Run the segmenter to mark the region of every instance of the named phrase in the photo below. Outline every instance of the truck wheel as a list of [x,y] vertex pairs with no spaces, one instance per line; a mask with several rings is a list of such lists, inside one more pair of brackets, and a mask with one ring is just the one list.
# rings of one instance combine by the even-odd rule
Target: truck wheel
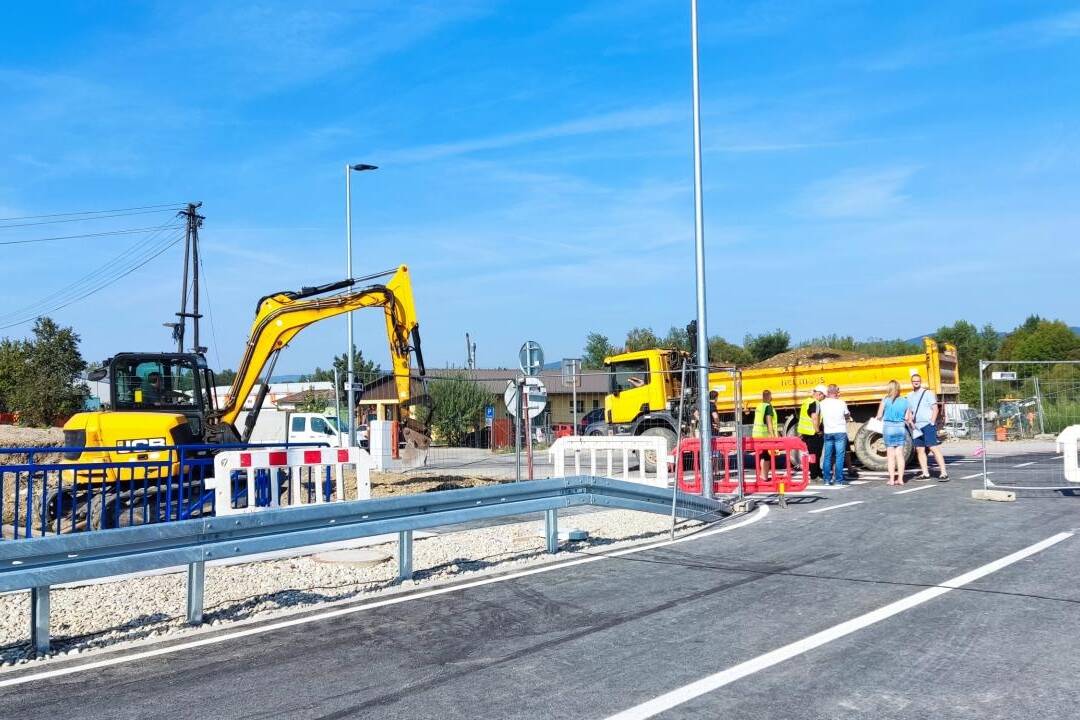
[[[676,434],[671,430],[665,427],[655,426],[646,429],[641,435],[644,436],[656,436],[664,438],[667,451],[668,454],[673,450],[676,439]],[[651,473],[656,471],[658,459],[655,452],[651,451],[647,451],[642,453],[641,461],[645,463],[645,471]],[[665,461],[662,457],[659,461]]]
[[[870,471],[887,471],[887,462],[886,451],[882,435],[870,431],[864,426],[858,430],[854,440],[854,451],[861,465]],[[906,460],[910,462],[913,452],[913,447],[910,438],[906,438],[904,447]]]

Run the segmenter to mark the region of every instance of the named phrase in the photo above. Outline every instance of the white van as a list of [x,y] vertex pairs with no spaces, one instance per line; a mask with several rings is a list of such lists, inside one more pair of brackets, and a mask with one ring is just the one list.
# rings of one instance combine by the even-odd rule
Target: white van
[[[338,421],[336,417],[319,413],[289,412],[272,409],[263,409],[258,415],[255,426],[249,439],[250,443],[267,444],[317,443],[335,447],[347,444],[347,431],[343,426],[339,434]],[[237,423],[238,428],[243,429],[246,421],[245,412]]]

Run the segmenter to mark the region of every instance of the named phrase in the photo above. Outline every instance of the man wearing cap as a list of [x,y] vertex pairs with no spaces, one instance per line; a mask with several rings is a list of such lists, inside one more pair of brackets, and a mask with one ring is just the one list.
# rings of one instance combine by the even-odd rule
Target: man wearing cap
[[797,427],[800,437],[806,445],[809,453],[813,458],[809,465],[809,475],[812,480],[821,478],[820,462],[823,445],[823,437],[821,433],[821,426],[819,406],[820,401],[825,398],[827,389],[825,385],[819,385],[813,389],[810,396],[801,403]]

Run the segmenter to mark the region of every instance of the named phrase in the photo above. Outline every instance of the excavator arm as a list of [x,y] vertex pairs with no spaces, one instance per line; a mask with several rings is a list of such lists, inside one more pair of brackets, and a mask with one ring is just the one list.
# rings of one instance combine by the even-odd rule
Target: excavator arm
[[[428,419],[418,404],[426,398],[414,398],[410,362],[413,354],[421,377],[425,373],[414,299],[407,266],[403,265],[394,270],[363,278],[345,280],[316,287],[306,287],[298,291],[285,291],[266,296],[259,301],[249,338],[228,397],[223,407],[211,416],[211,424],[222,433],[239,437],[235,424],[247,398],[268,366],[271,372],[278,353],[302,330],[314,323],[355,310],[370,307],[381,307],[384,311],[394,381],[399,403],[399,421],[409,450],[425,451],[430,440],[427,428]],[[253,425],[267,388],[265,384],[247,421],[249,428]],[[358,283],[392,275],[385,284],[375,284],[352,290]],[[348,290],[339,294],[325,295],[341,290]]]

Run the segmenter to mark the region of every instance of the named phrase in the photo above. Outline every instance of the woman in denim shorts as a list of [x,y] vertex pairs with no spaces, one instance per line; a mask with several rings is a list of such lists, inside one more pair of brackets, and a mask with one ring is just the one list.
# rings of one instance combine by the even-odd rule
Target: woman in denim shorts
[[888,383],[888,395],[881,400],[876,417],[883,421],[883,434],[887,455],[888,485],[904,485],[905,456],[904,447],[907,436],[905,418],[908,408],[907,399],[900,396],[900,385],[895,379]]

